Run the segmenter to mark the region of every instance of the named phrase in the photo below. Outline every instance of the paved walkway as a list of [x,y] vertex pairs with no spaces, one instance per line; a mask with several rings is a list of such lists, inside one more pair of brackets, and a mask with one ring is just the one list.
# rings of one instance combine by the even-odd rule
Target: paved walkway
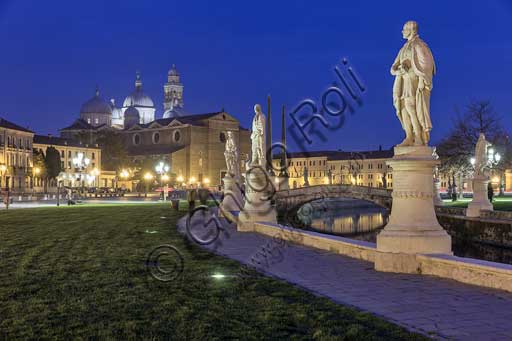
[[[371,263],[320,250],[293,244],[287,244],[281,249],[284,256],[281,261],[264,268],[263,272],[297,285],[317,294],[328,297],[337,302],[371,312],[410,330],[441,339],[482,340],[512,340],[512,293],[474,286],[432,276],[386,273],[375,271]],[[230,227],[228,240],[223,232],[220,237],[221,245],[217,245],[215,252],[246,264],[266,244],[273,238],[256,233],[241,233]],[[182,219],[179,224],[182,231],[184,227]]]

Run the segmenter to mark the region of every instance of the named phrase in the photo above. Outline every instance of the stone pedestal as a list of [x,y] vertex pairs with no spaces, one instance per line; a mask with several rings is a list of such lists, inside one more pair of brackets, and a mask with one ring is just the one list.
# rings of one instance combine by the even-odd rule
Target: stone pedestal
[[236,216],[242,210],[244,206],[244,200],[241,191],[242,184],[240,179],[229,175],[226,175],[223,179],[224,184],[223,195],[223,200],[221,204],[222,211],[226,211]]
[[433,200],[433,175],[434,167],[440,162],[432,156],[433,149],[427,146],[412,146],[408,147],[395,147],[395,157],[386,163],[393,168],[393,198],[391,215],[388,223],[384,229],[377,237],[377,252],[375,264],[375,270],[395,272],[415,272],[416,268],[414,262],[414,254],[452,254],[451,247],[451,238],[439,224],[436,217]]
[[442,206],[443,204],[443,202],[440,195],[440,180],[438,179],[434,179],[433,188],[433,202],[435,206]]
[[289,190],[289,177],[280,176],[276,176],[275,179],[276,190]]
[[489,180],[488,176],[484,175],[478,175],[473,178],[472,182],[473,188],[473,198],[471,202],[470,202],[466,211],[466,216],[471,217],[480,217],[480,210],[493,210],[493,206],[488,197],[488,186]]
[[253,231],[255,222],[264,222],[277,223],[277,216],[275,208],[271,204],[273,186],[269,183],[273,179],[266,175],[262,167],[258,166],[252,166],[246,173],[245,200],[243,210],[240,212],[237,227],[237,231]]

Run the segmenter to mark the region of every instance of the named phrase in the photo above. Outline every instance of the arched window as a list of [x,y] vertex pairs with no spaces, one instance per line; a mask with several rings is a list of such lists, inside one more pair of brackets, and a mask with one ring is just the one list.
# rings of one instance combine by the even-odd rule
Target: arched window
[[158,132],[154,132],[156,133],[153,133],[152,139],[154,144],[158,144],[160,139],[160,133]]
[[139,145],[141,142],[141,138],[139,134],[134,134],[133,137],[133,144],[135,145]]
[[177,143],[180,142],[181,138],[181,134],[179,130],[175,130],[173,134],[173,141]]

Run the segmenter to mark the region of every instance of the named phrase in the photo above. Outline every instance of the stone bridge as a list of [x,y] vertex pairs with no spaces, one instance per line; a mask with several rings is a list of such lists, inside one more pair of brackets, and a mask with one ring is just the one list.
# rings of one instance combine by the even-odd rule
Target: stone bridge
[[313,200],[329,198],[348,198],[365,200],[386,208],[391,209],[392,199],[392,190],[381,188],[362,186],[358,186],[342,184],[334,185],[318,185],[293,189],[277,191],[275,196],[276,202],[276,207],[279,212],[293,209]]

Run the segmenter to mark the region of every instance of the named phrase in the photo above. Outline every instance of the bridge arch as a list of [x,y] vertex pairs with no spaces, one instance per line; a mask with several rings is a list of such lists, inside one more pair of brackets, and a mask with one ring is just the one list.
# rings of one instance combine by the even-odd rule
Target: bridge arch
[[346,198],[363,200],[368,201],[385,208],[391,209],[392,199],[391,195],[392,191],[387,189],[363,186],[337,184],[335,185],[318,185],[292,189],[277,191],[275,196],[276,202],[276,207],[279,212],[283,212],[296,209],[304,204],[318,199],[337,198]]

